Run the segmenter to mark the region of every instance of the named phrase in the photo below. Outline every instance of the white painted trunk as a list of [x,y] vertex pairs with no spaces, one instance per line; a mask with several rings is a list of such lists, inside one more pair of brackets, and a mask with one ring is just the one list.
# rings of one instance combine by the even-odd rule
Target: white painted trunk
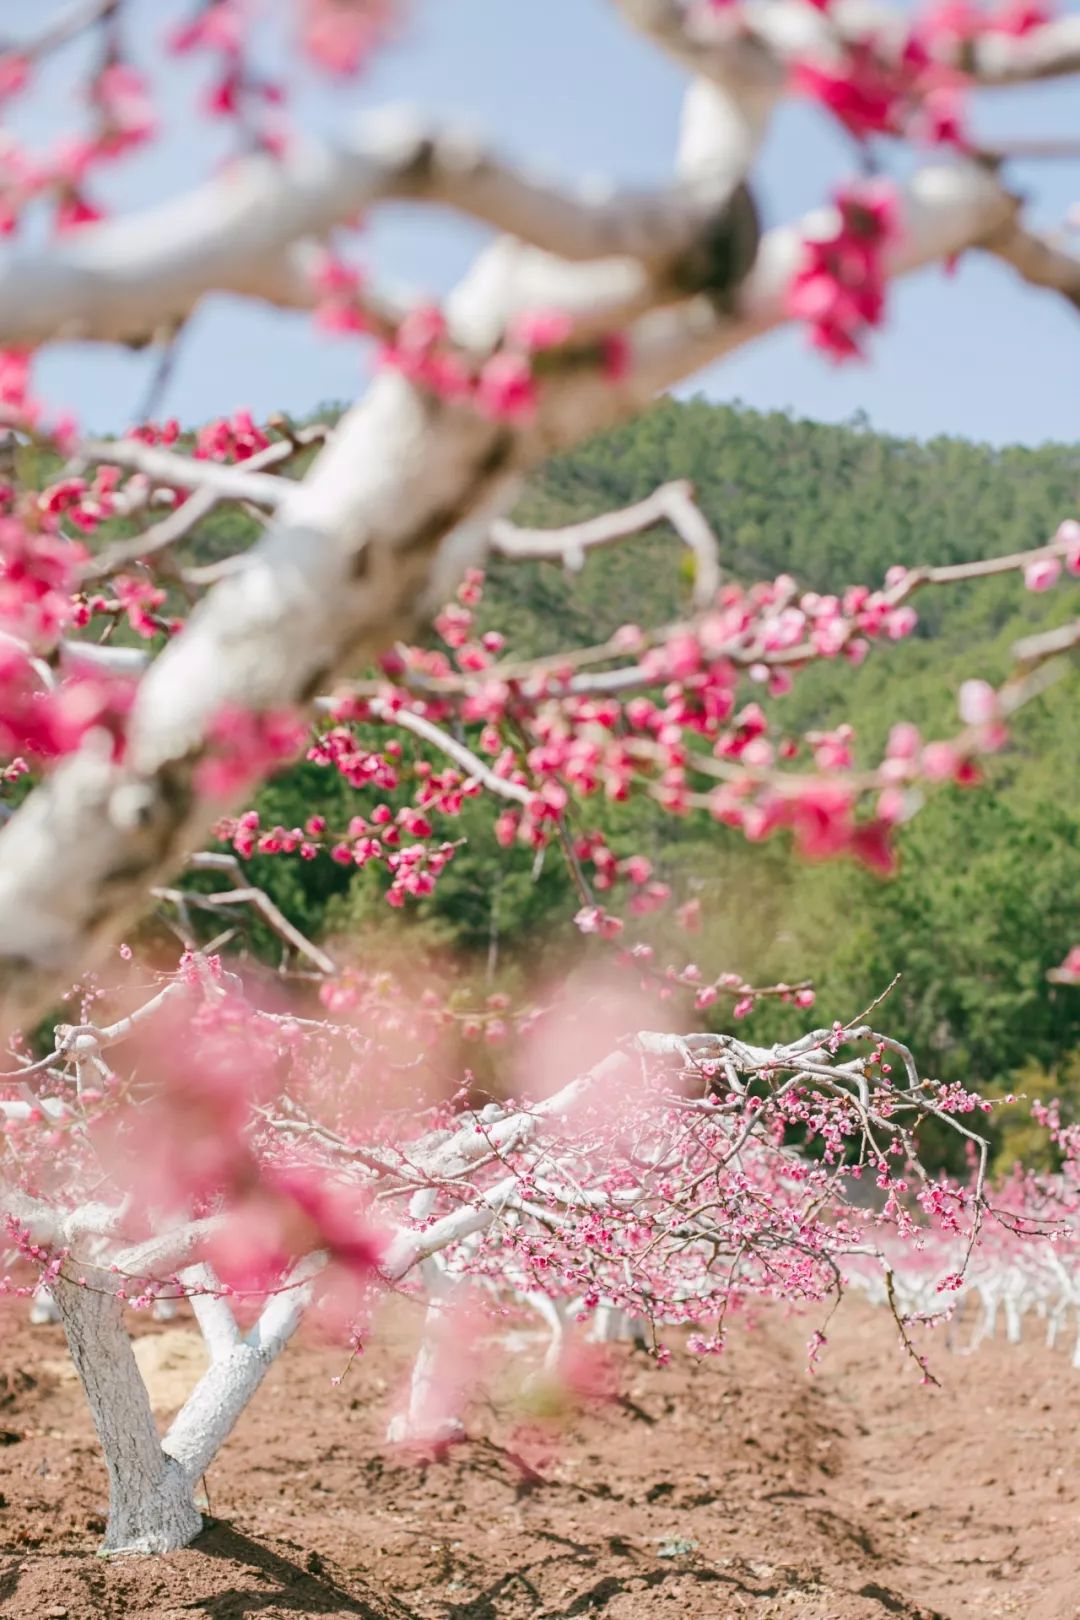
[[[165,1454],[178,1465],[191,1488],[208,1468],[270,1368],[297,1329],[311,1300],[314,1279],[325,1264],[325,1255],[314,1254],[298,1262],[291,1275],[291,1286],[272,1296],[249,1334],[242,1338],[228,1302],[210,1293],[192,1296],[192,1304],[211,1355],[211,1364],[176,1417],[161,1445]],[[203,1265],[191,1273],[192,1278],[212,1286],[217,1282],[212,1271]]]
[[181,1469],[184,1477],[193,1488],[228,1437],[249,1401],[255,1393],[278,1352],[261,1350],[241,1341],[212,1363],[173,1422],[162,1443],[164,1451]]
[[464,1399],[464,1392],[444,1388],[443,1349],[447,1332],[447,1318],[458,1283],[434,1259],[421,1262],[420,1270],[428,1289],[429,1301],[421,1340],[411,1374],[408,1397],[404,1409],[394,1414],[387,1428],[387,1439],[390,1444],[440,1446],[461,1439],[466,1432],[462,1420],[451,1408]]
[[202,1529],[202,1518],[194,1503],[191,1480],[182,1467],[162,1450],[149,1401],[122,1318],[123,1303],[109,1292],[85,1289],[59,1278],[52,1287],[76,1370],[82,1382],[103,1452],[109,1479],[109,1510],[103,1551],[112,1552],[164,1553],[187,1545]]
[[1004,1300],[1007,1343],[1016,1345],[1021,1341],[1022,1334],[1020,1313],[1016,1303],[1012,1298],[1007,1296]]
[[297,1266],[294,1286],[271,1298],[251,1334],[242,1339],[226,1302],[208,1295],[192,1300],[213,1361],[177,1415],[163,1441],[159,1439],[149,1401],[122,1318],[123,1303],[106,1289],[83,1289],[61,1277],[52,1290],[104,1452],[110,1487],[110,1506],[104,1551],[158,1553],[186,1546],[202,1529],[202,1518],[194,1504],[192,1492],[299,1323],[311,1296],[310,1279],[324,1262],[314,1255]]

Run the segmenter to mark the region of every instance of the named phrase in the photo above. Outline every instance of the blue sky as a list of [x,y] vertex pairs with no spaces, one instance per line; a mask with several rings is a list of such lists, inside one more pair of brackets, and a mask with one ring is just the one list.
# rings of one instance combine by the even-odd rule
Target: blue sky
[[[682,74],[619,23],[608,0],[413,0],[411,26],[363,81],[341,92],[312,77],[303,82],[298,104],[307,124],[329,133],[371,106],[404,101],[469,120],[509,152],[560,176],[598,174],[628,181],[655,182],[669,172],[683,83]],[[834,421],[864,410],[877,428],[926,438],[943,432],[999,442],[1080,441],[1080,317],[1063,302],[1023,287],[1004,266],[970,255],[952,279],[934,268],[894,291],[889,329],[873,338],[869,363],[835,368],[808,351],[802,333],[781,332],[688,383],[712,397]],[[261,416],[278,407],[300,415],[325,400],[350,398],[362,383],[362,362],[354,344],[315,335],[306,319],[218,298],[205,304],[185,334],[165,405],[188,423],[246,404]],[[817,109],[792,105],[780,117],[756,175],[758,195],[767,223],[795,217],[851,171],[851,150]],[[161,78],[167,137],[153,153],[129,162],[111,179],[110,203],[125,210],[175,192],[202,177],[222,150],[221,133],[197,111],[198,79],[172,70]],[[465,223],[400,208],[383,213],[368,229],[364,255],[384,279],[419,294],[443,292],[462,271],[484,235]],[[71,404],[89,429],[115,429],[126,425],[147,381],[149,357],[63,347],[51,352],[41,368],[46,398]],[[976,128],[988,136],[1080,135],[1080,90],[1074,82],[980,98]],[[1057,162],[1015,167],[1014,180],[1038,201],[1037,218],[1053,227],[1080,196],[1080,163]],[[55,108],[70,101],[82,62],[74,49],[51,68],[45,92],[17,114],[16,127],[36,142],[56,134]],[[142,0],[134,8],[136,50],[149,62],[168,19],[184,11],[173,0]],[[57,0],[26,19],[36,28]]]

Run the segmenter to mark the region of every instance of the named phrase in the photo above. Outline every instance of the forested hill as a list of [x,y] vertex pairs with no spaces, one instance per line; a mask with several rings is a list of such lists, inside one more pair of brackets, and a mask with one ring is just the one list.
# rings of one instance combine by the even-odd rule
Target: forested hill
[[[616,849],[645,848],[680,895],[705,893],[712,920],[694,948],[707,971],[732,967],[759,981],[813,973],[826,1017],[851,1017],[902,970],[888,1022],[930,1068],[953,1078],[1008,1088],[1049,1084],[1048,1069],[1080,1068],[1080,992],[1051,988],[1044,975],[1080,936],[1080,680],[1072,674],[1019,719],[1014,748],[993,767],[994,792],[943,792],[904,833],[901,875],[888,885],[849,865],[797,868],[780,842],[752,848],[700,816],[674,826],[638,803],[598,811]],[[689,478],[722,543],[724,568],[742,581],[788,572],[816,590],[880,582],[891,563],[942,563],[1030,547],[1048,538],[1064,515],[1080,515],[1080,447],[995,448],[942,438],[926,443],[882,437],[861,424],[830,426],[696,400],[662,402],[635,422],[555,460],[530,482],[515,516],[548,527],[639,500],[666,480]],[[919,633],[907,643],[876,649],[861,670],[830,666],[805,673],[784,703],[793,725],[852,723],[869,755],[900,717],[943,732],[955,728],[957,685],[968,676],[1002,677],[1017,637],[1080,612],[1080,583],[1068,580],[1046,596],[1033,596],[1013,577],[954,592],[922,592]],[[494,570],[484,617],[522,655],[594,640],[625,622],[658,622],[687,604],[689,583],[684,553],[672,537],[659,534],[591,555],[578,576],[549,565],[501,565]],[[464,823],[470,841],[425,907],[430,938],[452,942],[484,976],[495,941],[499,972],[532,971],[547,928],[563,938],[574,905],[557,862],[549,860],[537,882],[527,850],[501,851],[490,833],[491,807],[472,805]],[[257,874],[308,930],[356,931],[382,909],[368,874],[260,860]],[[264,814],[290,825],[303,819],[305,800],[330,786],[305,765],[264,789]],[[236,549],[238,518],[201,541],[201,555]],[[755,1029],[767,1033],[772,1013],[755,1013]]]

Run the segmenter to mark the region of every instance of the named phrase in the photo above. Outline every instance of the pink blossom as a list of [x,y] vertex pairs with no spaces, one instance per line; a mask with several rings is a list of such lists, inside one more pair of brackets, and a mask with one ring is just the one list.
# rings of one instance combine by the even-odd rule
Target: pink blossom
[[367,0],[347,6],[335,0],[301,0],[301,36],[306,53],[324,71],[340,77],[352,76],[365,66],[373,52],[390,32],[394,12],[390,0]]
[[970,679],[962,684],[959,693],[958,705],[961,718],[969,725],[985,725],[998,718],[1000,709],[997,693],[985,680]]
[[535,412],[537,401],[536,387],[530,363],[522,356],[505,350],[493,356],[483,364],[477,384],[475,397],[477,408],[484,414],[498,420],[513,422],[528,421]]
[[206,798],[229,798],[295,756],[304,740],[307,728],[289,711],[256,712],[230,706],[219,711],[208,731],[208,752],[195,771],[196,790]]
[[593,906],[580,908],[574,919],[576,925],[583,934],[599,934],[601,938],[613,938],[622,930],[623,924],[619,919],[610,916],[598,907]]
[[0,55],[0,100],[6,99],[24,89],[30,78],[31,65],[28,59],[15,52],[8,51]]
[[909,722],[899,722],[892,727],[888,740],[886,752],[890,759],[906,762],[912,762],[917,758],[922,745],[919,729]]
[[538,310],[521,312],[511,322],[508,334],[509,344],[529,354],[556,347],[566,343],[572,333],[573,325],[570,315],[564,311],[556,309]]
[[903,606],[894,610],[888,615],[885,625],[887,634],[892,641],[903,639],[909,635],[915,630],[918,621],[916,611],[908,606]]
[[1055,557],[1048,557],[1029,563],[1024,570],[1024,580],[1027,590],[1034,592],[1044,592],[1053,588],[1059,580],[1062,570],[1061,561]]
[[881,324],[884,307],[883,249],[899,234],[897,203],[894,188],[878,180],[840,189],[835,198],[839,222],[833,234],[805,240],[802,265],[787,288],[788,313],[810,323],[812,342],[838,361],[858,355],[861,330]]
[[961,766],[961,758],[952,744],[944,741],[937,741],[927,744],[922,753],[921,764],[922,774],[930,781],[943,781],[955,778]]
[[702,912],[701,900],[695,898],[686,902],[677,909],[675,915],[678,926],[688,933],[699,933],[701,928]]
[[869,53],[852,52],[849,61],[843,68],[835,69],[805,61],[797,64],[792,81],[794,90],[824,105],[850,133],[859,138],[890,130],[896,117],[897,92],[884,75],[873,66]]

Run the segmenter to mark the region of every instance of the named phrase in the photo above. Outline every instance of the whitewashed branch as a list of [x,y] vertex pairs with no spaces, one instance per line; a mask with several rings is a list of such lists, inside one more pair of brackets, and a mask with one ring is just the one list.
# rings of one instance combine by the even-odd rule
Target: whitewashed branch
[[[215,911],[237,905],[249,906],[289,948],[308,959],[321,973],[334,974],[338,969],[334,959],[293,925],[265,891],[257,886],[243,883],[237,888],[205,894],[158,887],[151,891],[157,897],[173,902]],[[214,852],[195,852],[187,862],[190,870],[209,870],[227,872],[242,877],[243,869],[235,856]]]
[[115,466],[143,474],[155,484],[211,492],[220,500],[248,502],[274,510],[281,504],[287,489],[286,481],[255,471],[249,461],[231,465],[195,458],[135,440],[120,439],[100,441],[88,440],[79,445],[77,463],[90,462]]
[[300,1325],[311,1298],[317,1276],[325,1264],[326,1255],[318,1254],[302,1258],[293,1268],[283,1288],[268,1301],[250,1334],[229,1344],[220,1341],[217,1355],[179,1412],[161,1444],[163,1453],[178,1463],[189,1486],[197,1482],[210,1465],[272,1365]]
[[36,1114],[42,1114],[51,1119],[61,1119],[69,1113],[68,1105],[60,1098],[45,1096],[31,1100],[18,1099],[8,1100],[0,1100],[0,1118],[12,1122],[26,1122]]
[[[203,486],[179,507],[140,534],[111,544],[92,558],[83,571],[84,581],[106,577],[133,562],[151,557],[188,537],[226,499],[220,488]],[[313,424],[297,431],[288,438],[278,439],[255,453],[241,465],[246,473],[261,472],[269,467],[282,465],[303,450],[324,440],[330,430],[323,424]]]
[[122,646],[111,643],[95,643],[66,638],[60,645],[61,669],[65,675],[81,672],[94,672],[123,677],[139,676],[144,672],[148,662],[148,656],[143,648]]
[[189,1299],[212,1361],[220,1361],[241,1342],[241,1333],[234,1314],[227,1300],[220,1294],[220,1282],[210,1265],[204,1262],[185,1270],[180,1277],[181,1284],[192,1290]]
[[495,795],[526,806],[531,802],[534,796],[527,787],[497,775],[479,756],[435,723],[405,708],[392,708],[380,699],[374,699],[369,704],[372,713],[389,723],[408,731],[432,745],[462,768],[473,778]]
[[1075,14],[1060,16],[1023,35],[1013,36],[1003,32],[986,32],[964,48],[969,58],[962,64],[966,75],[982,88],[1001,88],[1080,74],[1080,15]]
[[13,250],[0,268],[0,346],[35,345],[54,340],[92,339],[139,343],[187,316],[207,291],[231,292],[288,307],[311,308],[317,300],[309,243],[382,202],[408,200],[446,205],[567,260],[629,259],[652,274],[665,273],[691,250],[728,200],[714,178],[701,184],[599,198],[593,189],[577,193],[531,179],[496,158],[463,129],[433,129],[408,111],[389,111],[366,121],[354,140],[334,150],[309,143],[281,162],[261,157],[248,158],[190,194],[139,215],[85,228],[63,246]]
[[227,1222],[223,1216],[207,1216],[181,1227],[169,1230],[120,1251],[113,1256],[119,1272],[129,1277],[144,1278],[160,1278],[176,1274],[198,1253],[205,1243],[223,1230]]
[[668,523],[692,553],[695,561],[694,604],[706,607],[713,599],[720,583],[719,542],[694,499],[693,487],[685,480],[668,483],[634,505],[565,527],[547,530],[526,529],[504,520],[492,525],[491,548],[495,554],[514,561],[558,561],[573,572],[583,567],[586,552],[618,543]]
[[44,1246],[50,1246],[63,1240],[62,1214],[45,1200],[31,1196],[20,1189],[0,1181],[0,1211],[20,1224],[28,1233],[34,1243]]

